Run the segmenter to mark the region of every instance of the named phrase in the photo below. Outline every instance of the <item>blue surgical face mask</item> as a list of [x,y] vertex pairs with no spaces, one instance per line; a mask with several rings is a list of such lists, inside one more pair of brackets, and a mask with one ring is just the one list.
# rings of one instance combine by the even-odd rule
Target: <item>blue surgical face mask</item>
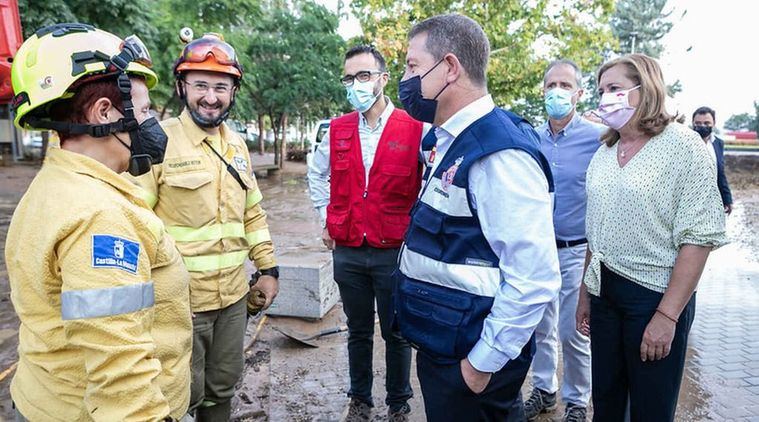
[[422,76],[415,76],[405,80],[400,81],[398,90],[399,94],[399,99],[403,105],[406,112],[413,118],[421,122],[433,123],[435,117],[437,105],[437,99],[442,92],[449,86],[448,82],[433,99],[427,99],[423,98],[421,81],[426,76],[440,64],[444,60],[442,59]]
[[355,80],[352,85],[346,88],[348,101],[350,102],[354,109],[361,113],[365,112],[372,107],[381,94],[381,92],[375,95],[374,90],[376,84],[375,81],[360,82]]
[[557,120],[566,117],[572,110],[574,106],[572,103],[573,92],[558,87],[550,90],[545,93],[544,103],[546,111],[549,117]]

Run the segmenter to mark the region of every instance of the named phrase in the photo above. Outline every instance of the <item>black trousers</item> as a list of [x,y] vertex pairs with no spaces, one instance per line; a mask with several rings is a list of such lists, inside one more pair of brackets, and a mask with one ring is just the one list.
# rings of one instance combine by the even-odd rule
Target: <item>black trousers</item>
[[492,422],[519,422],[526,421],[520,390],[530,366],[535,350],[535,340],[533,336],[516,359],[510,361],[499,371],[493,374],[485,390],[479,394],[472,392],[466,384],[461,373],[460,363],[440,364],[423,352],[417,352],[417,374],[421,385],[427,420],[433,422],[485,421]]
[[373,363],[373,344],[375,321],[375,300],[380,323],[381,335],[385,342],[386,379],[385,383],[387,394],[385,403],[392,408],[399,408],[413,396],[410,381],[411,347],[398,331],[392,329],[393,313],[392,293],[395,281],[392,275],[396,268],[399,249],[379,249],[366,245],[358,247],[347,247],[337,246],[333,252],[334,276],[338,286],[346,315],[349,335],[348,344],[350,383],[350,389],[348,395],[372,405]]
[[651,319],[663,295],[639,285],[602,266],[600,297],[591,296],[591,313],[592,397],[594,412],[593,421],[606,422],[624,421],[629,396],[630,422],[656,422],[673,421],[684,367],[688,335],[695,315],[695,292],[680,315],[669,355],[661,360],[643,362],[640,357],[640,346],[645,328]]

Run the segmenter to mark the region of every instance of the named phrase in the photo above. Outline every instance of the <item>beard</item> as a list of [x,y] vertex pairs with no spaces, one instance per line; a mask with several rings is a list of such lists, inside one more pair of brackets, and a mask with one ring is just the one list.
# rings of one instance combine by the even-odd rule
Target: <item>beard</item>
[[195,122],[195,123],[204,128],[210,128],[219,126],[228,116],[233,103],[233,101],[225,107],[221,102],[211,105],[210,105],[202,99],[194,105],[187,104],[191,116]]

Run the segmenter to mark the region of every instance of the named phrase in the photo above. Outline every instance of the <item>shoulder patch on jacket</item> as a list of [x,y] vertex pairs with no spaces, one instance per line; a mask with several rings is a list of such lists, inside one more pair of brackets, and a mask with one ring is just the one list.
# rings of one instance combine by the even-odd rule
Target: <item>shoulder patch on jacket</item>
[[137,273],[140,245],[139,243],[116,236],[100,234],[94,234],[92,237],[92,266],[95,268],[117,268],[133,274]]

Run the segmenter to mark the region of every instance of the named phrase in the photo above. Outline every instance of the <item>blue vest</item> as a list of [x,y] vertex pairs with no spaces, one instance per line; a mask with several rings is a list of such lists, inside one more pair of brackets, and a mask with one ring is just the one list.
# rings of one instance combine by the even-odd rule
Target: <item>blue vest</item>
[[[396,322],[404,337],[414,346],[441,362],[453,362],[464,358],[479,340],[485,318],[489,313],[501,281],[498,256],[494,253],[482,232],[476,210],[471,205],[468,179],[470,167],[485,156],[506,149],[518,149],[526,152],[536,160],[543,170],[552,192],[553,186],[549,167],[536,142],[537,136],[527,122],[518,117],[499,108],[495,108],[463,131],[453,142],[432,176],[428,178],[417,202],[411,212],[411,220],[399,261],[395,299]],[[429,154],[435,142],[434,133],[431,131],[422,143],[423,154],[429,163]]]

